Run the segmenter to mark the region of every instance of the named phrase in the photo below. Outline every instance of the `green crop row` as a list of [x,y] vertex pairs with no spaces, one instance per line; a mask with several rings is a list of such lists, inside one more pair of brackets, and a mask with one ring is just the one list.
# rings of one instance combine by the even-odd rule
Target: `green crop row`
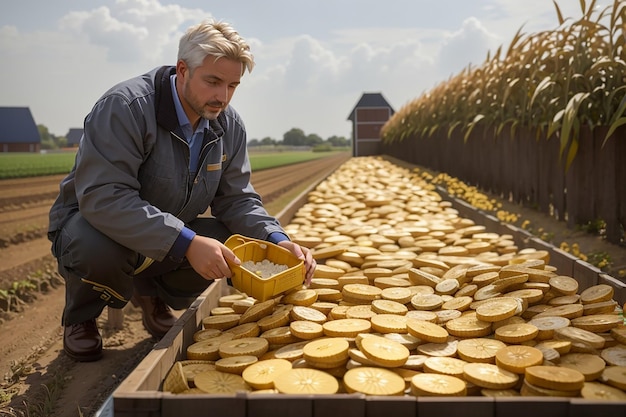
[[60,153],[0,153],[0,179],[16,178],[38,176],[53,175],[67,173],[71,170],[75,156],[75,152],[64,152]]
[[[68,173],[74,164],[75,152],[61,152],[59,153],[0,153],[0,179],[4,179],[63,174]],[[297,163],[329,156],[337,154],[334,152],[289,151],[282,152],[251,153],[250,158],[251,165],[253,170],[260,170]]]

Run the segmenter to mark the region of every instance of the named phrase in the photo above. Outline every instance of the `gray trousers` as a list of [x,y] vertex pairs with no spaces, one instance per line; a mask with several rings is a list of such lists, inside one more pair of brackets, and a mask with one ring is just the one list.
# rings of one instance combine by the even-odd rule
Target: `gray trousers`
[[[60,230],[50,237],[52,244],[52,253],[57,258],[59,274],[65,279],[66,289],[66,298],[62,321],[65,326],[79,323],[98,317],[105,307],[118,308],[124,307],[135,292],[141,295],[158,296],[174,309],[185,309],[213,282],[203,278],[192,269],[186,259],[181,264],[168,260],[153,263],[136,276],[133,271],[145,260],[140,254],[117,243],[95,229],[84,219],[80,213],[76,213]],[[223,242],[232,234],[223,224],[214,218],[198,218],[186,225],[198,234],[216,239]]]

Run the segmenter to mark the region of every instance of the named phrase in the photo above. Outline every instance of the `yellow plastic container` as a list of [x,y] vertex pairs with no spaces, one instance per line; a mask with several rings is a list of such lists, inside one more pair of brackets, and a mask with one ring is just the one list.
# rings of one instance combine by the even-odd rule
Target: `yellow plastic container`
[[225,243],[243,263],[247,261],[260,262],[266,259],[274,264],[287,266],[286,270],[269,278],[262,278],[253,272],[231,262],[229,264],[232,274],[232,281],[233,287],[260,301],[264,301],[292,289],[302,286],[305,276],[304,262],[296,257],[288,250],[273,243],[233,234]]

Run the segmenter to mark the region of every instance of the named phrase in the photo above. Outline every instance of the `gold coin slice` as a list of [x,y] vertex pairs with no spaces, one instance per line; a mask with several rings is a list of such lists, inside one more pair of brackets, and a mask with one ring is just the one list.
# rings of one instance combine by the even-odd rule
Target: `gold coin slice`
[[599,284],[590,287],[584,290],[580,294],[581,298],[581,302],[584,304],[597,303],[605,301],[609,301],[613,298],[614,292],[614,288],[607,284]]
[[248,355],[242,355],[240,356],[236,356],[225,358],[220,359],[216,361],[214,366],[215,370],[222,372],[236,374],[241,375],[244,369],[258,361],[258,359],[256,356]]
[[405,382],[403,378],[389,369],[362,366],[348,370],[343,377],[343,381],[346,388],[347,392],[351,393],[358,392],[368,395],[385,396],[391,396],[400,395],[404,392],[405,386]]
[[402,366],[406,361],[410,354],[409,350],[402,344],[380,336],[371,335],[371,336],[362,338],[358,344],[359,349],[370,359],[383,366],[390,368]]
[[492,323],[480,320],[474,315],[463,315],[463,316],[450,320],[444,324],[450,335],[456,336],[462,338],[469,338],[484,337],[490,335],[492,332]]
[[448,340],[444,343],[425,343],[418,345],[417,349],[417,353],[429,356],[446,357],[452,357],[456,355],[457,351],[458,341],[452,338],[448,338]]
[[623,345],[615,345],[617,346],[608,347],[604,349],[600,352],[600,356],[605,360],[608,365],[619,366],[626,366],[626,347]]
[[196,331],[193,336],[193,341],[195,342],[199,342],[199,341],[208,339],[221,335],[221,330],[217,329],[202,329],[197,331]]
[[424,341],[434,343],[444,343],[447,341],[449,334],[447,330],[437,324],[419,319],[409,318],[406,324],[408,333]]
[[243,324],[251,322],[255,322],[264,317],[272,313],[275,303],[276,302],[272,299],[266,301],[252,305],[240,316],[239,324]]
[[539,365],[526,368],[525,373],[525,381],[533,385],[543,388],[561,391],[574,391],[582,389],[585,381],[584,375],[579,371],[571,368],[550,366]]
[[407,329],[406,325],[408,317],[395,314],[379,314],[370,318],[372,331],[373,330],[376,332],[385,334],[388,333],[407,333]]
[[618,401],[626,401],[626,393],[622,390],[615,387],[598,382],[586,382],[581,390],[580,394],[582,398],[589,400]]
[[273,358],[278,359],[284,359],[288,360],[293,363],[293,362],[302,358],[303,356],[303,347],[309,342],[305,340],[306,341],[297,342],[286,345],[274,351]]
[[449,375],[454,376],[461,378],[463,377],[463,368],[468,362],[461,359],[450,357],[431,357],[426,359],[423,366],[424,372],[428,372],[432,373]]
[[324,330],[321,324],[309,321],[300,320],[296,321],[292,321],[289,325],[290,330],[292,334],[296,337],[300,339],[306,340],[310,340],[318,338],[324,336]]
[[553,277],[549,279],[549,283],[553,290],[563,295],[573,295],[578,292],[579,284],[577,280],[573,278],[568,276],[559,275]]
[[240,314],[227,314],[225,315],[211,316],[205,317],[202,321],[204,329],[210,329],[225,330],[233,327],[239,324],[241,316]]
[[256,322],[248,322],[223,331],[223,334],[233,334],[233,339],[237,339],[247,337],[257,337],[260,333],[260,328]]
[[416,375],[411,378],[411,391],[413,395],[418,396],[463,396],[467,395],[466,383],[461,379],[455,376],[435,373],[422,373]]
[[530,346],[522,345],[512,345],[503,348],[497,351],[495,356],[496,360],[496,365],[503,369],[513,373],[524,375],[526,367],[540,365],[544,362],[543,352],[540,350]]
[[255,389],[269,389],[274,388],[274,380],[283,373],[292,369],[292,364],[290,361],[283,359],[270,359],[259,361],[248,366],[242,373],[243,380],[249,385]]
[[349,342],[343,338],[334,338],[325,338],[312,341],[306,344],[303,349],[303,358],[308,362],[319,364],[324,364],[333,365],[328,367],[338,366],[337,363],[345,363],[348,359]]
[[533,325],[539,329],[538,333],[536,337],[537,340],[545,340],[553,338],[556,329],[570,326],[570,320],[564,317],[554,316],[546,316],[544,317],[534,317],[527,322]]
[[244,380],[240,375],[216,371],[208,371],[197,374],[194,381],[196,387],[206,393],[213,394],[234,394],[238,392],[247,391],[251,390]]
[[372,285],[356,284],[348,284],[343,286],[342,291],[344,298],[350,298],[358,300],[365,300],[370,302],[380,297],[382,293],[382,289],[379,288]]
[[622,316],[615,314],[596,314],[592,315],[588,315],[572,319],[570,324],[575,327],[595,333],[603,333],[610,332],[610,330],[623,324],[624,320]]
[[579,345],[584,347],[588,347],[592,349],[602,349],[606,341],[603,337],[592,332],[575,327],[569,326],[561,328],[555,330],[555,338],[558,339],[571,341],[575,345]]
[[559,366],[574,369],[580,371],[585,377],[585,381],[593,381],[600,378],[606,366],[605,361],[599,356],[595,354],[583,353],[570,353],[560,357]]
[[307,368],[293,368],[279,375],[274,381],[274,386],[280,393],[289,394],[336,394],[339,390],[339,384],[336,378],[326,372],[315,369]]
[[180,393],[189,389],[190,388],[184,373],[182,364],[180,361],[176,361],[168,373],[163,383],[163,391],[175,393]]
[[626,366],[609,366],[605,367],[601,376],[601,381],[620,389],[626,391]]
[[457,350],[458,356],[462,359],[468,362],[487,363],[495,363],[495,356],[498,351],[506,347],[505,342],[490,338],[471,338],[458,341]]
[[256,322],[259,327],[260,331],[264,332],[273,328],[281,327],[289,324],[290,320],[290,308],[280,308],[270,315],[263,317]]
[[485,363],[469,363],[464,366],[464,379],[469,382],[483,388],[494,389],[509,389],[515,387],[519,380],[519,375],[500,368],[497,365]]
[[227,341],[220,344],[218,349],[220,357],[223,358],[234,356],[249,355],[259,357],[267,352],[269,347],[269,343],[267,339],[260,337],[252,337],[250,338],[244,338]]
[[384,299],[398,302],[402,304],[406,304],[409,303],[413,295],[410,289],[406,287],[390,287],[382,289],[381,294],[381,298]]
[[509,344],[517,344],[534,339],[538,333],[538,328],[531,324],[527,323],[514,323],[499,327],[495,331],[495,338]]
[[441,295],[437,294],[416,294],[411,298],[410,302],[415,310],[421,310],[432,311],[437,309],[441,307],[444,301]]
[[378,314],[387,314],[404,315],[408,312],[408,308],[404,304],[394,301],[382,299],[372,300],[371,305],[372,311]]
[[326,336],[333,337],[340,337],[353,338],[362,333],[368,333],[371,329],[372,326],[369,320],[354,318],[345,318],[347,319],[332,320],[323,324],[323,331]]
[[302,289],[291,292],[287,294],[281,299],[281,303],[286,304],[291,304],[295,306],[309,306],[318,300],[318,293],[313,289]]
[[222,343],[232,340],[234,336],[233,334],[220,334],[222,335],[194,343],[188,346],[186,350],[187,358],[190,360],[205,360],[214,361],[219,359],[219,348]]
[[504,320],[515,315],[519,304],[516,299],[508,297],[499,297],[497,298],[491,299],[487,302],[478,306],[475,311],[477,319],[488,322],[495,322]]
[[309,321],[321,324],[327,321],[327,316],[320,311],[310,307],[300,306],[294,306],[291,310],[290,315],[291,319],[295,321],[298,320]]

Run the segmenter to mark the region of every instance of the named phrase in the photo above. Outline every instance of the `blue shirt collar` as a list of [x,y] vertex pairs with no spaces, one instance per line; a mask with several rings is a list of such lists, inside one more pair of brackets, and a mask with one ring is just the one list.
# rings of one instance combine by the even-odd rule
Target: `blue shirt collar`
[[184,110],[181,102],[177,93],[176,86],[176,74],[172,74],[170,77],[172,93],[174,104],[176,111],[178,120],[181,128],[187,140],[189,140],[194,133],[200,132],[204,132],[204,129],[209,129],[209,121],[203,118],[200,119],[196,132],[192,132],[192,127],[190,122]]

